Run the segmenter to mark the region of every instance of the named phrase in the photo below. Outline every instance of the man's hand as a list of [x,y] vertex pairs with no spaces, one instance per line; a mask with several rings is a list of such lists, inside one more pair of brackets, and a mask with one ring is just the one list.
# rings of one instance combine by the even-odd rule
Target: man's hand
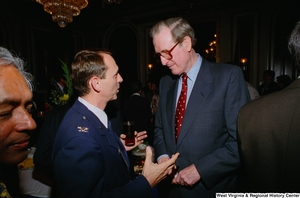
[[167,156],[163,156],[159,158],[158,163],[158,164],[168,161],[170,158]]
[[[159,164],[160,164],[169,160],[170,158],[167,156],[163,156],[159,158],[158,163]],[[168,173],[168,175],[170,175],[174,172],[176,171],[176,167],[175,165],[173,170],[172,168]]]
[[147,138],[147,133],[148,132],[144,131],[139,132],[135,131],[135,144],[132,146],[126,146],[125,144],[125,140],[126,136],[125,134],[121,134],[120,137],[120,139],[124,146],[127,152],[128,151],[129,151],[133,149],[137,146],[144,142],[144,139]]
[[172,158],[165,161],[159,164],[154,163],[152,162],[152,158],[153,152],[151,147],[149,146],[147,146],[146,151],[146,157],[144,165],[142,172],[142,174],[148,181],[151,186],[152,187],[156,186],[160,181],[164,179],[167,175],[175,166],[175,162],[177,159],[179,155],[179,153],[172,155]]
[[178,184],[184,186],[191,186],[193,185],[200,180],[201,177],[196,168],[194,164],[191,165],[182,170],[178,173],[174,175],[174,177],[172,181],[173,184]]

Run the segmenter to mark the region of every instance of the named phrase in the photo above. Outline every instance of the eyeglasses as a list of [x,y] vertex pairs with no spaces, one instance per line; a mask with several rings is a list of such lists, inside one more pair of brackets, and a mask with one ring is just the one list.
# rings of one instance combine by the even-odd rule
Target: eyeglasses
[[160,60],[160,57],[162,57],[168,60],[171,60],[173,57],[171,53],[179,43],[178,41],[170,50],[164,50],[159,53],[155,53],[154,57],[155,56],[157,60]]

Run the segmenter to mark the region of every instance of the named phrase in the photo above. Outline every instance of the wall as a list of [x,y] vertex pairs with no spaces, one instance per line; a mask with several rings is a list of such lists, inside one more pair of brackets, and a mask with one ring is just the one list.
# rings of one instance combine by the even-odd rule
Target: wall
[[[239,59],[245,56],[247,60],[247,69],[245,73],[248,81],[257,87],[262,80],[262,74],[265,69],[272,69],[276,72],[276,76],[283,74],[288,74],[294,79],[299,75],[294,69],[287,50],[287,38],[295,23],[300,18],[298,9],[300,2],[291,0],[266,0],[246,2],[242,1],[236,3],[230,0],[226,1],[221,0],[215,1],[195,1],[191,10],[188,4],[189,1],[171,0],[163,1],[161,7],[153,6],[156,10],[152,11],[144,8],[139,14],[138,9],[126,16],[120,11],[114,18],[110,13],[108,20],[103,20],[104,14],[91,18],[91,11],[96,8],[88,8],[75,18],[73,22],[63,29],[51,21],[51,16],[43,11],[40,4],[27,0],[16,3],[12,0],[5,3],[1,2],[0,11],[0,45],[15,51],[27,60],[29,69],[36,77],[37,89],[45,89],[44,84],[60,67],[59,59],[69,63],[78,50],[85,47],[110,47],[118,49],[118,43],[113,44],[117,39],[120,44],[120,53],[124,52],[127,56],[132,50],[128,71],[141,79],[144,84],[149,76],[147,65],[152,62],[154,67],[152,72],[156,72],[160,75],[166,73],[166,68],[153,61],[153,46],[148,34],[149,28],[160,19],[179,15],[188,19],[195,28],[200,43],[205,39],[208,31],[203,28],[207,24],[215,23],[218,43],[216,57],[216,62],[231,62],[235,61],[240,65]],[[125,58],[119,57],[118,65],[128,65]],[[118,31],[127,30],[121,38]],[[170,8],[171,12],[166,12],[166,7]],[[130,48],[126,52],[126,44]]]

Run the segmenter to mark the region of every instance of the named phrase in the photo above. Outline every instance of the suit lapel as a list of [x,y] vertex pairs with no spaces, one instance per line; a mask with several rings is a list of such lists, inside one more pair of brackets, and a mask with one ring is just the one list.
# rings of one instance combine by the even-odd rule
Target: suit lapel
[[207,61],[203,59],[201,67],[196,79],[195,83],[188,102],[182,126],[179,137],[178,136],[177,146],[179,146],[182,141],[183,140],[196,116],[195,116],[202,108],[206,108],[203,105],[203,104],[209,94],[211,90],[211,86],[212,80],[211,73],[208,62]]
[[[129,162],[130,164],[129,159],[127,153],[127,151],[126,151],[124,146],[117,135],[116,134],[113,130],[111,124],[110,120],[109,122],[108,120],[108,127],[109,133],[113,135],[114,140],[110,139],[111,142],[116,142],[117,144],[110,143],[112,144],[110,145],[118,149],[118,152],[122,158],[126,165],[129,171]],[[110,134],[108,137],[109,138]]]
[[171,116],[167,119],[170,131],[169,129],[170,134],[169,134],[172,139],[174,144],[175,144],[175,117],[176,99],[176,92],[178,85],[178,78],[177,80],[173,80],[170,84],[170,88],[167,94],[167,102],[168,100],[166,107],[166,112],[171,112],[169,113],[165,114]]

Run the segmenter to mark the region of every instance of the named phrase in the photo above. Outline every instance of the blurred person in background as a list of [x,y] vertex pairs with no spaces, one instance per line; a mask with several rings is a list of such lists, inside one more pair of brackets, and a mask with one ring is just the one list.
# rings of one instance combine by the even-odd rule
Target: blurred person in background
[[287,75],[281,75],[277,77],[276,76],[278,86],[279,88],[279,90],[281,90],[287,87],[292,83],[292,79]]
[[279,90],[278,85],[274,80],[275,76],[275,72],[272,70],[265,70],[263,74],[263,83],[259,86],[258,91],[260,95],[261,96],[269,94]]

